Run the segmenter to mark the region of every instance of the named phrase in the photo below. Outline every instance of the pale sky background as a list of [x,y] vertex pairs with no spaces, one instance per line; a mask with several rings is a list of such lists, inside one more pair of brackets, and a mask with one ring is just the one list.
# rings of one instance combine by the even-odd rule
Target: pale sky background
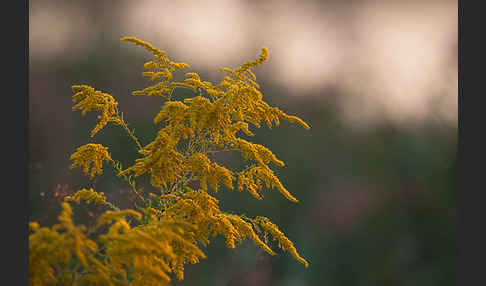
[[[101,4],[96,16],[77,1],[30,1],[30,66],[40,67],[61,59],[66,61],[80,55],[103,37],[108,37],[115,43],[123,36],[135,36],[166,50],[172,59],[191,63],[192,69],[213,71],[214,81],[221,76],[216,69],[221,66],[233,67],[258,56],[262,45],[270,49],[270,60],[256,72],[262,82],[269,81],[282,87],[291,95],[306,96],[317,93],[325,98],[327,88],[338,88],[343,91],[338,99],[341,104],[343,117],[353,124],[373,123],[383,118],[407,124],[426,119],[438,120],[445,124],[457,126],[457,91],[458,87],[457,44],[457,1],[397,1],[353,1],[349,0],[333,1],[290,0],[242,1],[216,0],[194,1],[181,0],[175,1],[108,1]],[[99,33],[99,26],[113,25],[112,33]],[[144,52],[138,48],[133,52]]]

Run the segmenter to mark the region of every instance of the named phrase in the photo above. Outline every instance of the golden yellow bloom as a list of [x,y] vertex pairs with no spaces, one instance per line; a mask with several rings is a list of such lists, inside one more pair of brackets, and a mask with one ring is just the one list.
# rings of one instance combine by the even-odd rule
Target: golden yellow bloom
[[234,147],[238,148],[242,154],[243,157],[247,160],[255,160],[258,164],[262,166],[267,164],[271,162],[283,168],[284,164],[281,160],[277,159],[275,155],[267,148],[259,144],[255,144],[240,138],[238,138],[235,143]]
[[114,221],[118,221],[125,218],[125,217],[129,215],[139,219],[141,218],[141,214],[135,211],[130,209],[125,209],[127,210],[117,211],[106,211],[103,215],[98,218],[98,225],[101,225],[110,223]]
[[29,273],[30,285],[57,285],[57,283],[70,282],[73,276],[69,276],[62,272],[56,271],[54,265],[59,270],[64,269],[69,272],[67,266],[71,263],[79,263],[79,266],[84,268],[86,272],[97,277],[97,282],[106,285],[114,285],[109,276],[105,267],[93,267],[94,263],[96,259],[94,255],[98,249],[97,243],[87,238],[84,232],[84,227],[75,226],[71,218],[72,214],[72,210],[68,203],[63,203],[61,215],[58,217],[60,223],[48,228],[44,227],[35,229],[33,233],[29,237]]
[[87,112],[96,110],[100,111],[100,115],[98,116],[99,122],[91,132],[91,138],[104,127],[109,122],[120,123],[120,119],[118,113],[118,103],[110,94],[104,93],[100,91],[95,91],[92,87],[85,85],[73,85],[72,89],[75,93],[72,97],[74,102],[79,102],[71,108],[74,110],[81,110],[83,117]]
[[253,195],[256,199],[263,199],[259,192],[264,186],[267,188],[275,188],[285,197],[289,200],[293,202],[298,202],[298,200],[289,193],[279,180],[274,174],[272,170],[265,165],[261,165],[252,167],[247,170],[240,172],[238,176],[238,190],[243,191],[245,186],[249,193]]
[[[97,174],[101,175],[103,171],[102,172],[102,167],[103,161],[110,161],[111,157],[108,152],[108,148],[103,146],[100,144],[95,144],[91,143],[78,147],[76,152],[72,154],[70,158],[73,162],[69,169],[72,169],[82,165],[84,173],[92,178]],[[91,167],[91,173],[89,171]]]
[[218,191],[219,187],[219,181],[229,189],[233,189],[233,182],[235,179],[231,171],[215,162],[212,162],[210,167],[210,171],[208,175],[208,183],[211,188],[216,191]]
[[[301,119],[266,103],[252,69],[268,60],[268,49],[264,47],[256,60],[247,62],[234,69],[220,68],[227,75],[217,84],[202,80],[196,72],[186,72],[184,81],[175,81],[173,73],[181,69],[188,68],[189,64],[173,62],[164,51],[134,37],[123,37],[121,41],[130,42],[142,47],[153,55],[154,59],[144,64],[142,75],[149,78],[152,85],[131,94],[150,96],[162,96],[165,101],[152,121],[159,128],[154,140],[143,147],[118,110],[118,103],[112,96],[85,85],[73,85],[73,110],[81,110],[83,116],[89,111],[99,111],[98,122],[91,132],[92,137],[109,123],[121,126],[136,143],[140,156],[125,170],[119,162],[112,159],[107,147],[92,143],[81,146],[69,157],[72,161],[70,168],[83,167],[83,172],[91,178],[102,174],[104,161],[111,162],[118,176],[124,179],[144,205],[135,205],[138,211],[130,209],[121,210],[106,200],[104,193],[84,188],[65,198],[66,202],[84,202],[107,205],[112,209],[102,214],[92,228],[74,224],[70,204],[63,203],[59,223],[50,228],[42,227],[36,222],[29,223],[29,265],[30,285],[170,285],[171,275],[183,280],[185,264],[198,262],[206,256],[199,247],[209,245],[211,237],[222,235],[228,248],[233,248],[248,238],[268,254],[275,255],[266,238],[271,235],[281,249],[288,252],[307,267],[309,263],[299,255],[292,242],[266,217],[251,218],[222,211],[215,195],[221,186],[231,189],[245,190],[258,199],[263,199],[261,192],[264,188],[277,190],[290,201],[299,202],[283,185],[270,167],[283,167],[284,163],[270,150],[262,145],[253,143],[239,136],[255,136],[251,128],[260,128],[264,123],[270,128],[279,125],[282,119],[309,129],[309,125]],[[236,151],[249,163],[241,170],[231,170],[213,160],[212,153]],[[150,176],[150,183],[161,192],[146,194],[136,188],[135,179],[143,175]],[[183,100],[174,100],[173,93],[180,87],[193,94]],[[200,186],[197,190],[189,187],[196,181]]]
[[[233,75],[240,76],[241,76],[242,73],[250,71],[252,67],[253,68],[259,65],[268,60],[268,48],[266,47],[262,47],[261,52],[259,58],[252,62],[247,62],[245,63],[240,67],[233,71]],[[256,78],[253,73],[252,75],[252,79],[255,80]]]
[[188,171],[197,176],[199,180],[202,189],[206,191],[208,190],[208,183],[211,188],[216,191],[219,189],[219,182],[221,182],[230,189],[234,189],[233,188],[232,182],[234,179],[232,172],[220,165],[215,162],[211,162],[209,158],[205,155],[201,153],[195,153],[188,159],[187,166]]
[[93,203],[102,205],[107,203],[106,198],[103,192],[98,193],[91,188],[89,189],[82,189],[78,191],[72,196],[67,196],[65,197],[65,201],[70,201],[78,203],[82,200],[83,200],[88,203]]
[[123,37],[119,40],[124,41],[131,42],[137,45],[141,46],[147,50],[155,55],[167,60],[168,62],[168,58],[166,56],[166,52],[155,47],[149,43],[141,40],[134,37]]
[[40,228],[40,225],[36,222],[30,222],[29,225],[29,230],[34,231]]
[[307,269],[308,265],[308,262],[298,254],[292,242],[280,231],[276,225],[271,222],[268,218],[264,217],[258,217],[253,220],[254,223],[258,224],[262,227],[265,232],[271,234],[274,239],[278,242],[280,248],[284,250],[289,251],[292,256],[298,261],[304,264]]
[[106,251],[110,264],[114,266],[118,273],[123,274],[132,269],[133,280],[132,283],[143,283],[140,285],[166,285],[171,280],[168,273],[174,272],[181,280],[183,277],[183,265],[185,261],[198,262],[200,258],[206,258],[205,254],[196,246],[194,239],[194,229],[190,224],[164,220],[154,221],[148,224],[130,228],[126,225],[120,233],[120,222],[125,222],[122,218],[110,227],[108,234],[100,236],[101,240],[106,243],[107,247]]
[[[144,64],[144,68],[148,70],[156,70],[144,72],[141,75],[150,77],[151,82],[161,78],[162,81],[152,86],[142,90],[133,92],[134,95],[159,96],[165,95],[169,96],[177,85],[170,85],[169,83],[173,78],[172,73],[181,69],[188,68],[190,66],[186,63],[179,63],[171,61],[167,56],[166,52],[155,47],[149,43],[133,37],[122,37],[121,41],[131,42],[142,47],[154,55],[157,61],[150,61]],[[185,87],[190,87],[189,85]]]
[[162,96],[165,94],[169,94],[172,92],[173,88],[169,86],[166,82],[160,82],[152,86],[146,88],[140,91],[135,91],[131,93],[134,95],[157,96]]
[[136,160],[134,165],[119,173],[120,176],[129,173],[133,173],[135,177],[148,173],[151,175],[151,184],[157,187],[165,188],[169,184],[174,182],[182,177],[181,172],[183,169],[182,161],[183,155],[176,151],[175,146],[178,143],[163,130],[159,130],[156,140],[152,142],[138,152],[145,156]]

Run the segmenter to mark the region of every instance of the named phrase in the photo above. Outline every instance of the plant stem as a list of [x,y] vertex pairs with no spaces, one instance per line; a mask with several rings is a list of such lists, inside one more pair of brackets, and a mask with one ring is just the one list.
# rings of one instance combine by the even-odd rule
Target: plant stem
[[[131,189],[146,206],[148,205],[143,197],[136,188],[135,186],[135,182],[130,179],[130,177],[124,174],[122,176],[125,181],[130,185]],[[111,158],[111,162],[113,166],[118,172],[118,173],[122,172],[122,168],[121,168],[119,163],[118,163],[112,159]]]
[[143,149],[142,148],[142,146],[137,137],[135,136],[133,131],[129,129],[128,124],[124,121],[123,117],[123,113],[121,113],[120,117],[119,115],[120,122],[118,122],[121,127],[127,132],[130,137],[136,144],[139,150]]

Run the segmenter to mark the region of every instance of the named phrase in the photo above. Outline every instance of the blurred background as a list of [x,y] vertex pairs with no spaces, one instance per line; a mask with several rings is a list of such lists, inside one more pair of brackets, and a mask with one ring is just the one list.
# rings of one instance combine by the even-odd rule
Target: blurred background
[[[272,218],[295,244],[298,250],[311,264],[307,269],[283,251],[278,257],[263,256],[251,242],[244,243],[234,250],[226,249],[223,239],[216,239],[205,251],[209,256],[199,264],[187,267],[185,281],[174,281],[172,285],[296,285],[455,285],[457,194],[456,174],[458,61],[457,0],[389,0],[385,1],[357,0],[314,1],[310,0],[172,1],[76,1],[31,0],[29,31],[29,165],[30,219],[48,225],[56,222],[62,197],[84,187],[94,187],[122,207],[130,207],[129,189],[106,168],[103,176],[92,182],[83,176],[80,169],[69,170],[69,157],[82,143],[95,142],[109,146],[113,157],[128,165],[137,157],[135,146],[121,129],[109,126],[92,140],[88,134],[96,123],[96,115],[90,114],[82,118],[80,112],[72,112],[71,84],[86,84],[113,95],[143,144],[150,142],[156,130],[151,121],[161,107],[162,99],[132,96],[131,92],[148,86],[149,82],[141,76],[143,63],[151,59],[146,50],[118,40],[124,36],[135,36],[165,50],[173,61],[189,63],[202,79],[217,82],[224,77],[218,67],[235,67],[258,56],[261,46],[269,47],[270,61],[254,70],[267,102],[303,119],[313,127],[308,131],[285,122],[278,128],[257,130],[254,141],[270,148],[287,165],[275,171],[288,190],[301,201],[297,204],[289,203],[278,192],[266,191],[264,201],[254,200],[249,194],[225,190],[218,193],[224,210]],[[94,219],[97,209],[80,204],[78,222],[88,223]],[[227,156],[219,159],[230,165],[237,157]]]

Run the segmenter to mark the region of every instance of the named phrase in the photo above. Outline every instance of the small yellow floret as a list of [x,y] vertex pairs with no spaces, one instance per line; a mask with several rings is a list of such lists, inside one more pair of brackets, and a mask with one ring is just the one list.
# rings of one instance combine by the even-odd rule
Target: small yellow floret
[[65,201],[70,201],[78,203],[82,200],[86,202],[87,203],[91,203],[100,204],[102,205],[107,203],[106,198],[103,192],[98,193],[91,188],[89,189],[85,189],[83,188],[75,193],[73,196],[67,196],[65,197]]
[[97,110],[100,111],[100,115],[98,116],[99,122],[91,132],[91,137],[92,137],[105,126],[110,122],[120,123],[120,120],[118,112],[118,102],[110,94],[104,93],[100,91],[95,91],[92,87],[85,85],[73,85],[72,90],[76,93],[72,96],[73,102],[79,102],[71,108],[74,112],[76,110],[81,110],[83,116],[88,112]]
[[[92,178],[97,174],[101,175],[103,171],[102,172],[102,167],[103,161],[110,161],[111,157],[108,152],[108,148],[103,146],[100,144],[95,144],[91,143],[78,147],[76,152],[72,154],[70,158],[73,162],[69,169],[72,169],[78,166],[82,166],[84,173]],[[89,171],[92,165],[91,173]]]

